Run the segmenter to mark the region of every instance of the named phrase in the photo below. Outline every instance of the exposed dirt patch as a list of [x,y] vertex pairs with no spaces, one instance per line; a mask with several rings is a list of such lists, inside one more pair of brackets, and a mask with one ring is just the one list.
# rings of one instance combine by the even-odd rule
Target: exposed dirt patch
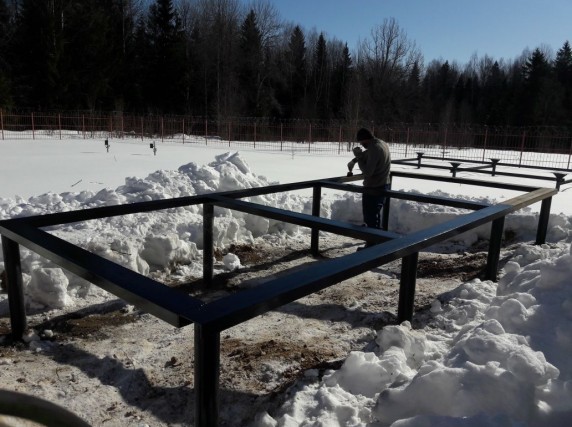
[[[25,344],[12,344],[6,339],[0,346],[0,358],[11,361],[4,364],[2,378],[5,387],[47,398],[80,414],[85,402],[76,393],[94,393],[93,405],[101,409],[91,412],[87,421],[95,425],[140,426],[143,422],[152,426],[191,425],[194,376],[193,326],[177,329],[116,300],[105,305],[66,313],[34,314],[29,316],[29,324],[42,339],[39,351],[31,352]],[[220,425],[246,426],[260,408],[279,405],[278,395],[311,369],[318,377],[327,369],[338,368],[351,350],[371,350],[375,332],[384,326],[396,322],[401,261],[394,261],[276,309],[221,332],[220,404],[222,409]],[[361,243],[333,236],[321,238],[322,257],[312,258],[308,239],[295,242],[286,247],[261,242],[255,245],[236,245],[215,254],[218,261],[229,251],[240,257],[243,269],[218,274],[208,288],[200,279],[190,277],[178,282],[164,276],[162,281],[205,300],[211,300],[258,285],[288,272],[302,270],[313,264],[354,252]],[[437,296],[480,274],[486,263],[486,253],[444,254],[420,253],[415,305],[415,318],[425,316],[425,310]],[[8,333],[9,319],[0,317],[0,333]],[[248,413],[242,412],[240,408],[249,408]]]

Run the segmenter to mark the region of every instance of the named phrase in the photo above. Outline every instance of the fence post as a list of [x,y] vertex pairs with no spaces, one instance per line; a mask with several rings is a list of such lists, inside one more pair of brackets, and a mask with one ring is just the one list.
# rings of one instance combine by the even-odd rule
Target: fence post
[[125,138],[124,137],[124,120],[123,113],[122,111],[120,118],[120,123],[121,129],[120,127],[121,135],[121,139]]
[[310,149],[312,141],[312,127],[311,123],[309,123],[308,144],[308,153],[310,153]]
[[520,155],[519,162],[519,166],[520,168],[522,164],[522,160],[524,148],[526,133],[526,131],[523,131],[523,134],[521,144]]
[[280,123],[280,151],[283,151],[283,123]]
[[408,148],[410,137],[410,129],[411,128],[407,127],[406,140],[405,154],[405,158],[407,158]]
[[208,119],[205,119],[205,145],[208,145]]
[[109,120],[109,138],[112,138],[113,136],[113,117],[114,116],[110,115]]
[[161,142],[164,142],[164,118],[165,117],[161,116]]
[[3,111],[0,107],[0,126],[2,134],[2,138],[4,141],[4,133],[3,116]]
[[83,114],[82,115],[82,131],[83,139],[85,139],[85,118]]
[[144,139],[144,120],[142,116],[140,121],[141,123],[141,138],[143,142]]
[[59,137],[60,141],[62,138],[62,134],[61,119],[61,115],[62,114],[58,113],[58,121]]
[[34,113],[31,113],[31,118],[32,130],[32,134],[34,140],[35,138],[35,134],[34,117]]
[[339,129],[339,135],[338,152],[338,156],[341,152],[342,135],[342,127],[340,124]]
[[185,120],[183,117],[182,122],[182,142],[184,145],[185,141]]

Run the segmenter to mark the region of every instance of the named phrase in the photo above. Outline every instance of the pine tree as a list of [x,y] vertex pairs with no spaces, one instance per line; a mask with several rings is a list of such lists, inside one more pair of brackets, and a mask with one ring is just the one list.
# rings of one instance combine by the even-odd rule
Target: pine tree
[[9,65],[10,61],[7,53],[8,45],[8,41],[11,37],[12,27],[11,22],[11,17],[7,6],[4,0],[0,0],[0,108],[10,107],[12,103],[10,81],[10,69]]
[[28,108],[43,109],[57,107],[62,107],[62,98],[66,90],[66,79],[61,76],[64,47],[63,28],[66,11],[62,0],[23,0],[16,18],[13,41],[10,49],[13,59],[12,63],[13,91],[15,102],[21,108]]
[[263,65],[262,38],[258,27],[255,11],[251,10],[245,19],[241,27],[239,48],[241,53],[239,58],[238,71],[238,75],[240,86],[240,90],[243,94],[244,105],[242,114],[248,116],[259,116],[261,112],[260,102]]
[[563,95],[562,106],[564,110],[563,113],[563,124],[568,124],[572,123],[572,50],[568,41],[566,41],[562,47],[557,53],[554,66],[557,79],[562,88]]
[[304,34],[299,26],[296,26],[291,35],[288,50],[288,67],[290,94],[290,115],[300,115],[305,110],[307,83],[306,47]]
[[323,119],[329,118],[330,75],[330,70],[328,54],[326,41],[323,33],[320,33],[316,45],[314,52],[312,76],[312,87],[314,94],[314,106],[315,112],[318,118]]
[[345,117],[347,100],[350,83],[352,76],[352,60],[347,43],[345,43],[339,57],[335,60],[332,75],[332,96],[331,107],[334,118],[340,119]]
[[183,36],[178,15],[171,0],[156,0],[149,8],[147,24],[147,40],[149,44],[148,53],[149,53],[148,76],[145,87],[145,91],[153,106],[163,113],[179,113],[184,111],[184,98],[182,89],[184,78],[184,51]]

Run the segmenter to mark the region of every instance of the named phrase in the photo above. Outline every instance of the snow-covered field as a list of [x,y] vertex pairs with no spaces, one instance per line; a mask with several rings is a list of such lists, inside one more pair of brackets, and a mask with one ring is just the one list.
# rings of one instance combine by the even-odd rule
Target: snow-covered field
[[[566,185],[553,201],[547,244],[539,247],[530,244],[536,232],[538,205],[508,216],[505,227],[513,239],[504,254],[499,284],[474,278],[467,282],[447,282],[447,292],[433,297],[430,310],[417,314],[414,324],[390,325],[380,321],[380,306],[366,305],[370,294],[346,300],[338,294],[336,317],[317,320],[292,308],[270,313],[223,333],[223,348],[241,339],[247,352],[248,337],[274,330],[266,342],[265,353],[284,338],[293,346],[299,339],[317,347],[323,356],[328,343],[332,343],[332,359],[340,359],[339,348],[345,351],[343,364],[328,369],[305,362],[296,366],[308,368],[288,390],[278,386],[300,356],[286,351],[271,362],[256,365],[252,373],[241,370],[229,374],[228,393],[222,397],[221,422],[226,425],[291,426],[529,426],[562,426],[572,413],[572,362],[567,358],[572,346],[572,256],[570,252],[572,203]],[[26,346],[9,347],[7,339],[0,348],[0,387],[39,396],[72,410],[93,425],[142,426],[192,426],[192,326],[177,330],[114,300],[111,296],[25,250],[21,252],[31,327]],[[281,152],[230,151],[201,144],[159,143],[155,154],[147,141],[110,140],[109,152],[101,140],[0,141],[0,219],[265,185],[345,175],[348,156],[314,155]],[[183,283],[200,276],[202,265],[202,217],[199,206],[60,226],[51,232],[158,280]],[[226,255],[215,265],[219,275],[251,270],[245,251],[236,250],[241,245],[271,251],[275,248],[298,250],[309,247],[308,230],[217,208],[215,223],[215,245]],[[390,230],[406,233],[458,216],[459,210],[392,200]],[[392,189],[496,202],[514,196],[511,192],[397,178]],[[356,195],[324,190],[322,216],[360,223],[360,199]],[[120,314],[85,334],[69,334],[57,329],[57,320],[79,309],[87,317],[112,313],[120,306]],[[468,250],[489,237],[488,227],[479,228],[439,247],[446,257],[468,258]],[[348,293],[377,282],[394,289],[398,274],[382,268],[336,286]],[[302,192],[261,196],[259,202],[300,212],[310,212],[309,195]],[[257,375],[269,385],[250,396],[233,389]],[[324,242],[342,251],[354,250],[358,243],[331,237]],[[5,293],[0,296],[0,327],[7,330],[9,312]],[[332,297],[326,292],[306,300],[308,306],[318,305],[312,313],[327,313],[318,300]],[[276,327],[280,321],[286,331],[304,331],[285,338]],[[526,184],[552,187],[553,183],[531,181]],[[418,170],[397,165],[394,170]],[[231,350],[226,364],[234,364]],[[388,306],[395,312],[395,299]],[[466,173],[459,175],[490,179]],[[361,312],[362,324],[354,317]]]

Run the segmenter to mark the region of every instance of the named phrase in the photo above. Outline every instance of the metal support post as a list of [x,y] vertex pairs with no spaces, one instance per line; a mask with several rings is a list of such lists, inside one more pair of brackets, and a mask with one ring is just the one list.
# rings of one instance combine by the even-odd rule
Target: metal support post
[[[385,197],[384,203],[382,209],[381,226],[382,230],[388,231],[389,218],[390,210],[390,206],[391,198],[387,196],[388,197]],[[390,182],[387,186],[387,190],[391,190],[391,184]]]
[[452,174],[452,177],[456,177],[457,171],[459,167],[462,164],[459,162],[450,162],[450,163],[452,166],[451,170],[450,170]]
[[500,252],[504,229],[505,216],[497,219],[492,222],[489,246],[485,276],[485,280],[497,281],[498,266],[500,257]]
[[214,264],[213,260],[214,254],[214,242],[213,238],[214,218],[214,205],[210,204],[203,204],[203,281],[205,285],[209,285],[212,283],[214,268]]
[[491,175],[494,176],[495,176],[496,172],[496,167],[500,159],[496,158],[491,158],[492,166],[492,171]]
[[564,177],[568,174],[559,172],[553,172],[553,173],[555,176],[556,180],[556,184],[555,188],[558,190],[560,190],[560,188],[564,181]]
[[424,154],[424,152],[417,152],[417,159],[418,165],[417,163],[417,168],[420,169],[421,167],[422,158]]
[[[312,215],[318,217],[320,216],[321,200],[321,186],[316,184],[313,188],[312,214]],[[319,256],[319,229],[313,227],[311,230],[311,252],[313,256]]]
[[537,229],[536,241],[535,244],[537,245],[544,244],[546,241],[547,232],[551,206],[552,197],[544,199],[541,203],[541,207]]
[[27,324],[24,295],[19,247],[17,243],[2,235],[2,246],[7,285],[11,323],[12,337],[16,340],[20,340],[27,329]]
[[195,416],[194,427],[218,427],[219,395],[220,355],[220,331],[212,330],[200,324],[194,324],[194,352],[195,356],[194,365]]
[[403,258],[402,259],[401,277],[398,306],[398,323],[402,323],[404,321],[411,321],[413,316],[416,282],[416,278],[418,259],[419,254],[416,252]]

